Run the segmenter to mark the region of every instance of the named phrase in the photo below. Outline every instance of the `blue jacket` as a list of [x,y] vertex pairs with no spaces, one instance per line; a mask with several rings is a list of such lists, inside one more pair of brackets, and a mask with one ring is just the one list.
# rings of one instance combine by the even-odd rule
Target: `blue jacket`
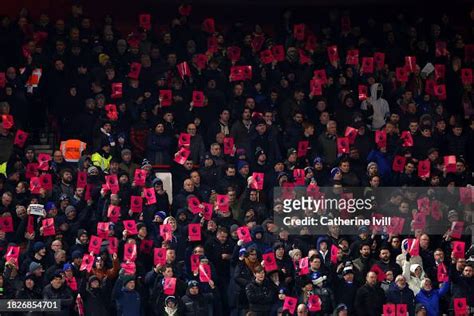
[[439,301],[441,297],[445,295],[448,291],[450,286],[450,282],[445,282],[440,289],[433,289],[429,292],[422,289],[420,291],[415,297],[416,303],[419,303],[425,306],[428,316],[435,316],[439,315]]
[[135,290],[129,290],[123,285],[123,281],[119,276],[119,279],[117,280],[113,290],[113,298],[115,301],[117,309],[117,316],[142,316],[143,314],[141,307],[141,301],[140,294]]

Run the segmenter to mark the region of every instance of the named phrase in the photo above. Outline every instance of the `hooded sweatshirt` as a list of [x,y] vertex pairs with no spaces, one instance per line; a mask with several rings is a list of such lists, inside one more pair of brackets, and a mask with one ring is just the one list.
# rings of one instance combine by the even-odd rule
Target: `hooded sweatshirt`
[[[371,117],[372,123],[371,121],[372,130],[377,130],[386,124],[385,118],[390,114],[390,110],[388,102],[382,98],[383,91],[383,87],[381,83],[376,83],[371,85],[370,89],[370,93],[371,93],[370,97],[361,104],[361,109],[365,111],[368,110],[368,104],[370,103],[372,106],[373,113]],[[376,91],[379,90],[379,93]]]

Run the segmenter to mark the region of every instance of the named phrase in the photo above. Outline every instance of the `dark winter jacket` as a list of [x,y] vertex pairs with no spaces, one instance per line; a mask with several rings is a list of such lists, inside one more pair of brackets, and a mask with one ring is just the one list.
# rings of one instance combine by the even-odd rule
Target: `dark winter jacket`
[[355,309],[358,316],[378,316],[382,314],[383,305],[386,300],[384,291],[378,285],[372,286],[366,284],[358,289],[355,300]]

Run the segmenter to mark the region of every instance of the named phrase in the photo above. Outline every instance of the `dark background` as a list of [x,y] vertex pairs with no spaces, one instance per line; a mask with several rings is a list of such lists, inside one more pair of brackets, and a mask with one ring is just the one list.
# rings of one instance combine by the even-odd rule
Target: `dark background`
[[[218,25],[227,24],[238,19],[244,22],[258,21],[265,25],[266,29],[271,28],[286,7],[294,9],[295,19],[316,24],[315,16],[322,17],[331,10],[336,8],[341,11],[349,9],[351,13],[351,19],[353,24],[370,16],[383,19],[396,18],[395,12],[404,12],[410,15],[415,15],[438,21],[443,12],[448,13],[456,24],[467,25],[468,14],[473,6],[472,1],[466,0],[445,1],[441,4],[433,1],[405,0],[248,0],[192,0],[193,9],[190,20],[196,24],[206,17],[214,17]],[[172,17],[177,16],[177,6],[182,2],[174,0],[82,0],[85,15],[93,17],[96,21],[101,19],[106,13],[110,13],[114,16],[116,23],[122,27],[130,28],[137,24],[137,15],[142,12],[152,12],[153,23],[161,27],[170,21]],[[0,0],[0,15],[8,15],[13,18],[17,16],[20,9],[26,7],[33,18],[37,18],[40,12],[47,12],[53,20],[59,18],[64,18],[69,16],[73,1],[69,0]]]

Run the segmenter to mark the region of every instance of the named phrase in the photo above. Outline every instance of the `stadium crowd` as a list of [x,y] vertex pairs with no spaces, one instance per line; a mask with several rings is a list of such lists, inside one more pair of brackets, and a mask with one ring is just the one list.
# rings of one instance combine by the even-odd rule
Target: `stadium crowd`
[[[70,16],[52,21],[46,12],[33,19],[24,8],[16,18],[0,17],[0,252],[1,256],[0,299],[59,299],[61,312],[27,311],[26,315],[260,315],[468,315],[474,306],[472,227],[474,144],[473,66],[474,58],[473,30],[474,12],[466,13],[471,25],[456,26],[446,13],[431,17],[399,14],[386,21],[333,11],[316,22],[300,21],[288,9],[268,34],[259,24],[239,22],[219,25],[213,18],[194,19],[191,5],[181,5],[168,25],[157,26],[151,13],[140,14],[139,24],[131,34],[121,34],[111,14],[95,21],[84,13],[81,4],[73,4]],[[405,219],[404,228],[361,226],[348,235],[337,226],[328,226],[326,234],[289,234],[288,228],[277,224],[273,216],[282,208],[273,188],[290,188],[297,186],[345,188],[362,187],[366,193],[381,187],[394,187],[388,202],[372,210]],[[460,194],[451,203],[429,195],[427,208],[407,192],[406,187],[433,187]],[[52,155],[35,152],[39,132],[47,126],[59,139]],[[442,234],[430,234],[428,227],[431,220],[445,226]]]

